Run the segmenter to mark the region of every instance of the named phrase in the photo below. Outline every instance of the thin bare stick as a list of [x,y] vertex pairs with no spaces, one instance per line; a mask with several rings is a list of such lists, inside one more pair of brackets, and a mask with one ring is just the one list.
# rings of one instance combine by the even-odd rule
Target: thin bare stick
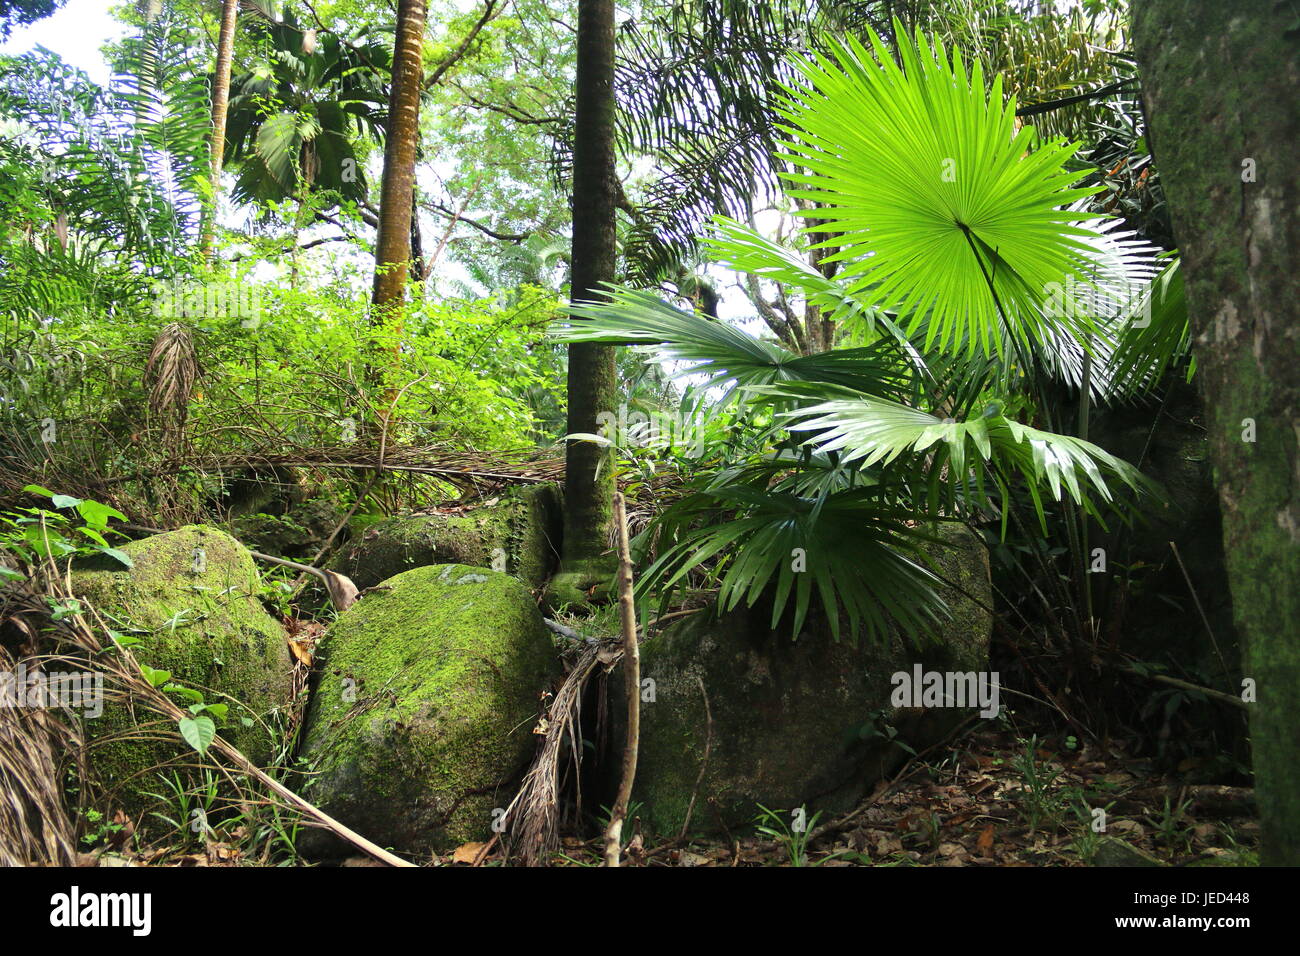
[[1165,675],[1155,674],[1147,674],[1132,668],[1123,669],[1128,673],[1187,691],[1199,693],[1225,704],[1239,709],[1248,710],[1249,706],[1242,698],[1206,687]]
[[628,713],[622,765],[622,777],[605,836],[605,866],[616,867],[620,866],[621,834],[629,803],[637,765],[639,737],[640,663],[633,592],[633,576],[628,535],[625,499],[620,492],[614,495],[614,515],[618,533],[619,569],[619,596],[623,651],[623,662]]
[[[381,862],[396,867],[413,867],[417,865],[396,856],[363,837],[266,774],[250,761],[239,751],[217,736],[211,744],[211,748],[221,754],[247,774],[255,778],[286,801],[308,815],[340,837]],[[185,715],[177,709],[177,719]]]
[[303,574],[315,576],[324,584],[335,610],[341,612],[346,611],[358,598],[358,589],[350,578],[337,572],[326,570],[255,551],[250,551],[251,556],[258,560],[295,570]]
[[1184,564],[1175,542],[1170,540],[1169,544],[1178,563],[1201,619],[1223,669],[1226,680],[1231,684],[1231,673],[1220,649],[1217,640],[1189,574]]

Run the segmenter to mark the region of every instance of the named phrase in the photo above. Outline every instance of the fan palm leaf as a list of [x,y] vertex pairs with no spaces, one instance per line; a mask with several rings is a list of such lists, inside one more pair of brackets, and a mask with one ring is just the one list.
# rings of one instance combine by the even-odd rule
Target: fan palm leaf
[[[1184,288],[1178,259],[1173,259],[1149,286],[1139,304],[1122,329],[1111,360],[1112,374],[1118,395],[1130,397],[1149,391],[1161,381],[1168,370],[1178,364],[1190,351],[1190,332]],[[1189,357],[1187,365],[1187,379],[1191,378],[1195,370],[1195,360]]]
[[[932,46],[918,30],[915,45],[900,42],[901,65],[876,33],[869,33],[870,49],[852,38],[832,44],[829,54],[800,58],[802,82],[791,87],[782,110],[788,142],[783,158],[806,171],[786,174],[793,196],[811,201],[813,208],[800,213],[819,220],[804,231],[835,234],[817,245],[834,250],[825,259],[841,263],[841,276],[855,294],[868,291],[875,304],[912,318],[931,312],[926,344],[944,348],[963,340],[969,353],[1001,351],[1005,337],[1042,344],[1050,324],[1039,309],[1050,287],[1088,270],[1093,250],[1086,240],[1095,233],[1079,224],[1093,216],[1071,205],[1098,189],[1075,187],[1079,175],[1063,168],[1076,148],[1059,141],[1037,143],[1032,128],[1017,128],[1014,100],[1004,100],[999,77],[987,87],[978,61],[969,71],[955,50],[950,57],[940,42]],[[1066,316],[1063,323],[1078,329],[1077,316]]]
[[704,387],[726,384],[728,396],[737,388],[766,385],[789,381],[822,382],[872,394],[902,396],[907,381],[890,350],[876,345],[855,349],[841,349],[802,357],[773,342],[761,340],[723,322],[702,319],[700,315],[677,308],[651,293],[622,286],[610,286],[609,302],[574,302],[569,311],[580,320],[558,327],[553,334],[559,341],[658,346],[657,357],[662,361],[687,363],[679,375],[704,376]]
[[[1138,491],[1151,489],[1150,481],[1129,464],[1085,440],[1036,429],[1004,416],[996,403],[989,405],[982,414],[962,421],[939,418],[924,411],[881,399],[867,397],[827,401],[780,413],[794,432],[814,432],[805,442],[821,453],[837,453],[844,462],[860,462],[863,468],[910,459],[929,474],[934,482],[964,482],[969,475],[982,493],[985,463],[1005,500],[1016,477],[1024,479],[1042,527],[1047,530],[1041,490],[1045,488],[1057,502],[1067,495],[1104,524],[1103,516],[1096,499],[1113,504],[1116,484]],[[779,394],[780,386],[765,391]]]
[[[863,632],[869,640],[879,640],[899,631],[916,639],[942,617],[945,606],[936,589],[939,583],[918,546],[930,537],[904,524],[911,512],[878,499],[869,489],[854,489],[813,497],[738,485],[702,491],[674,505],[660,520],[659,531],[668,542],[642,577],[641,591],[656,590],[664,602],[695,567],[721,558],[724,562],[718,596],[718,609],[727,612],[743,603],[752,607],[767,593],[773,597],[771,622],[774,629],[793,600],[792,633],[798,635],[816,597],[837,640],[841,634],[841,614],[847,621],[852,638]],[[736,517],[718,521],[723,513]]]

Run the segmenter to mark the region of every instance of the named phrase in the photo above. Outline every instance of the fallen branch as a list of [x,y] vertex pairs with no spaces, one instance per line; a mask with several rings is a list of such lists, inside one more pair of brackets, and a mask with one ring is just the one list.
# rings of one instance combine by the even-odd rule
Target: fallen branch
[[1145,673],[1129,667],[1122,669],[1127,673],[1181,689],[1187,691],[1202,694],[1211,699],[1230,706],[1244,710],[1249,708],[1248,704],[1239,697],[1166,675]]
[[336,611],[344,612],[358,599],[359,590],[350,578],[340,573],[307,565],[255,551],[249,553],[256,559],[292,569],[304,574],[313,575],[322,581],[329,595],[332,604]]

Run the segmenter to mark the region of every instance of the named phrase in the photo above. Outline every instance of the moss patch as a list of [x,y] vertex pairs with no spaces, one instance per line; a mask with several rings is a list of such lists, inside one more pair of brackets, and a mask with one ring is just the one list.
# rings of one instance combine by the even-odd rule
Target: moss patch
[[[103,614],[114,627],[141,640],[132,650],[141,663],[171,672],[174,680],[202,691],[208,703],[228,702],[229,718],[218,731],[254,761],[262,764],[274,756],[276,735],[270,725],[289,701],[291,664],[283,630],[256,599],[259,579],[250,553],[226,533],[204,526],[191,526],[126,544],[122,548],[134,561],[131,569],[108,559],[81,564],[72,576],[73,592]],[[109,800],[135,813],[150,802],[143,791],[160,791],[160,783],[150,768],[190,752],[182,744],[106,739],[113,735],[130,732],[157,719],[146,712],[135,714],[127,705],[108,705],[99,719],[85,721],[92,747],[92,768],[109,789]],[[253,727],[245,727],[240,717],[254,721]]]
[[541,587],[554,568],[559,537],[559,495],[554,485],[544,484],[513,490],[495,504],[461,514],[438,514],[399,516],[387,519],[367,528],[359,537],[341,550],[329,567],[348,576],[363,590],[411,568],[439,564],[456,563],[480,567],[501,567],[533,588]]
[[[510,787],[535,749],[534,727],[540,695],[558,675],[558,656],[529,591],[512,576],[464,565],[418,567],[393,577],[346,612],[330,628],[320,647],[321,677],[309,712],[304,749],[320,774],[309,794],[327,810],[371,839],[409,853],[443,852],[461,843],[491,836],[492,813],[512,797]],[[304,851],[325,856],[338,848],[327,837],[313,832],[304,839]]]

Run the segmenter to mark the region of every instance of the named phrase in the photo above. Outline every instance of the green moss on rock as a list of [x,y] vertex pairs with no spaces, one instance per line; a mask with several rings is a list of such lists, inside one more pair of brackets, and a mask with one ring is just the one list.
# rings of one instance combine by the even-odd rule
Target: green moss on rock
[[[534,751],[539,694],[558,676],[558,656],[529,591],[514,577],[462,564],[414,568],[390,579],[351,608],[330,627],[320,646],[321,677],[307,719],[304,750],[319,774],[309,793],[325,810],[374,841],[414,854],[439,852],[491,834],[492,812],[513,797],[510,789]],[[313,831],[302,840],[304,852],[327,856],[341,848],[326,835]]]
[[551,612],[612,603],[615,599],[615,578],[618,566],[617,556],[611,554],[589,558],[571,560],[547,582],[543,597],[544,604]]
[[[941,736],[971,711],[957,708],[892,708],[891,675],[920,663],[925,671],[987,671],[991,618],[976,602],[951,589],[943,589],[953,617],[922,649],[897,635],[883,646],[833,641],[826,623],[812,617],[797,641],[770,627],[770,610],[742,608],[719,619],[706,612],[693,615],[646,642],[642,649],[642,677],[652,679],[654,700],[642,703],[640,748],[634,798],[642,803],[641,818],[651,833],[674,836],[682,825],[692,794],[696,793],[692,829],[709,830],[720,818],[729,828],[753,821],[759,803],[776,810],[845,811],[904,759],[907,753],[889,740],[891,730],[916,750]],[[945,546],[928,548],[943,575],[986,604],[991,601],[987,559],[983,546],[962,526],[942,529]]]
[[[218,731],[256,763],[268,762],[275,754],[274,715],[290,705],[291,663],[283,630],[256,598],[260,580],[249,552],[226,533],[204,526],[190,526],[123,545],[134,565],[130,569],[108,558],[79,564],[72,577],[73,591],[119,629],[140,639],[132,651],[141,663],[170,672],[176,681],[203,691],[207,703],[227,702],[230,714]],[[173,758],[193,756],[182,744],[109,738],[158,719],[145,711],[135,716],[122,704],[109,704],[100,718],[85,721],[92,744],[92,768],[108,789],[109,800],[135,814],[150,802],[144,792],[161,790],[152,768]],[[241,717],[254,721],[253,727],[245,726]]]
[[329,567],[350,577],[362,590],[413,567],[453,563],[484,567],[502,567],[534,589],[542,586],[554,568],[560,533],[560,499],[555,485],[540,484],[510,491],[494,505],[480,507],[466,513],[398,516],[375,523],[340,551]]

